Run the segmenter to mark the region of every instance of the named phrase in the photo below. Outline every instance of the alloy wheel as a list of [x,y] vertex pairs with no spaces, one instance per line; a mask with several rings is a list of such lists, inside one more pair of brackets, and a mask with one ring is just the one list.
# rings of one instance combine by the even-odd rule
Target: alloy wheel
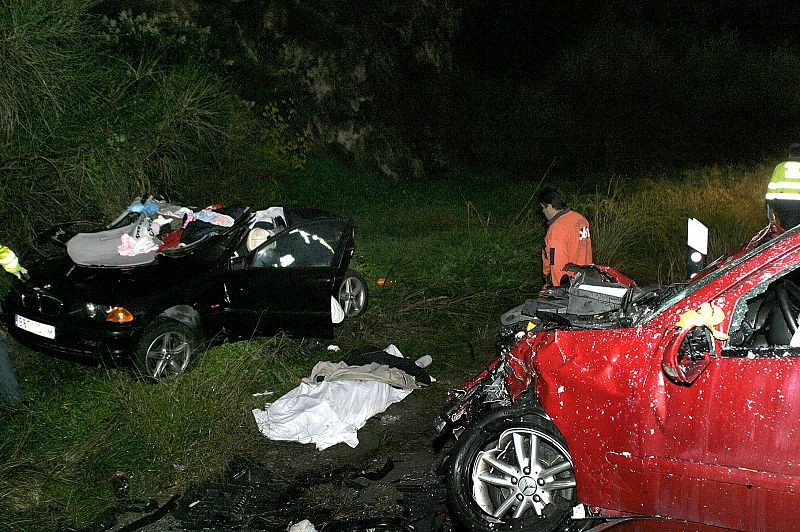
[[190,361],[191,353],[191,346],[187,338],[183,333],[174,331],[167,331],[154,338],[147,350],[145,363],[147,374],[158,382],[176,378],[184,373]]
[[545,507],[555,502],[557,495],[567,500],[574,500],[576,482],[571,459],[566,449],[548,434],[531,428],[520,427],[505,430],[495,443],[477,454],[472,474],[473,498],[482,511],[499,520],[515,518],[543,516]]
[[349,276],[344,279],[339,287],[338,300],[343,310],[346,317],[354,317],[359,315],[364,309],[367,295],[366,287],[360,279],[353,276]]

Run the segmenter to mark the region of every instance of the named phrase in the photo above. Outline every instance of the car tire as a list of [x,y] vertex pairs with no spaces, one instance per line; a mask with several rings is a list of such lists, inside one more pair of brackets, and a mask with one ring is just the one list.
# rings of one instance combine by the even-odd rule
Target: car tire
[[155,382],[162,382],[176,379],[188,370],[200,341],[197,331],[185,324],[175,319],[166,317],[158,317],[145,330],[137,346],[135,357],[135,365],[138,372],[141,376]]
[[367,285],[362,275],[358,272],[352,269],[348,269],[335,291],[337,299],[343,310],[346,318],[353,318],[364,313],[367,309],[369,297]]
[[[553,423],[540,416],[515,410],[507,413],[493,413],[473,424],[463,435],[450,457],[447,480],[448,499],[454,514],[470,531],[545,531],[564,530],[571,516],[571,509],[576,501],[575,479],[572,461],[563,438]],[[535,438],[536,459],[534,466],[529,468],[531,438]]]

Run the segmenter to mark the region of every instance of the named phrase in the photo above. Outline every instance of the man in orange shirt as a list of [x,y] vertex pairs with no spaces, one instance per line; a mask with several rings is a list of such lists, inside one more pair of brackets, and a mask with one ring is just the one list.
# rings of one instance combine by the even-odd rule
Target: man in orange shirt
[[569,209],[560,190],[553,187],[545,187],[538,195],[538,200],[542,207],[542,211],[548,222],[548,227],[542,252],[544,284],[543,288],[562,285],[562,280],[566,285],[564,268],[566,264],[587,265],[592,263],[592,245],[588,221],[580,214]]

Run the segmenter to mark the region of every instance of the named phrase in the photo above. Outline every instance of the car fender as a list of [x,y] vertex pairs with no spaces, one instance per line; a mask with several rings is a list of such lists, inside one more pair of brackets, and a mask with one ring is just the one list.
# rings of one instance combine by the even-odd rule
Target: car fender
[[[514,418],[518,417],[523,419],[540,418],[552,423],[551,418],[541,407],[531,389],[530,395],[524,394],[526,400],[519,400],[511,406],[497,408],[488,410],[484,416],[475,425],[483,426],[495,420],[505,417]],[[518,399],[522,399],[521,395]]]
[[201,330],[201,322],[199,313],[195,309],[188,305],[178,305],[167,309],[159,315],[162,316],[171,318],[181,322],[199,333]]

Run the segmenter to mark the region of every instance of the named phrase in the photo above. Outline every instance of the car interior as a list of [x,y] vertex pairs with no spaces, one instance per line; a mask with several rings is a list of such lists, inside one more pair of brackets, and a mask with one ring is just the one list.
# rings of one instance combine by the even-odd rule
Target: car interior
[[800,313],[800,269],[795,269],[787,274],[774,278],[767,283],[756,288],[752,293],[745,296],[737,305],[736,314],[745,311],[740,322],[735,315],[732,325],[728,346],[738,351],[760,352],[764,354],[777,348],[800,347],[800,333],[797,332]]

